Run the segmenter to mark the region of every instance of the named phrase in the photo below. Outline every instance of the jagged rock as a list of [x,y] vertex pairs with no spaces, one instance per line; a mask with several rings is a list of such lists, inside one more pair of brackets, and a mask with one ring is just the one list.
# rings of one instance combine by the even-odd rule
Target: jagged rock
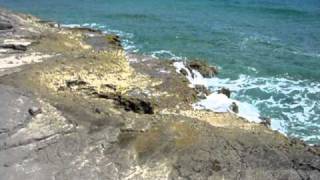
[[231,95],[231,91],[229,89],[222,87],[224,88],[222,88],[219,90],[218,91],[219,94],[223,94],[227,96],[229,99]]
[[192,69],[196,70],[204,77],[209,78],[214,77],[217,73],[218,75],[218,71],[216,67],[211,66],[204,62],[200,61],[189,61],[191,62],[187,62],[187,66],[191,68]]

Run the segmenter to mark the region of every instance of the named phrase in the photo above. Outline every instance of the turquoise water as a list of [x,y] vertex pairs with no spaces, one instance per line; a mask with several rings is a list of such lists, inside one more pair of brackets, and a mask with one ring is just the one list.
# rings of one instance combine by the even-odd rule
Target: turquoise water
[[219,66],[221,72],[218,79],[213,79],[211,85],[213,89],[223,85],[234,91],[233,98],[250,103],[257,107],[263,116],[272,118],[272,123],[290,136],[302,138],[311,143],[320,143],[320,51],[320,0],[314,0],[160,0],[57,0],[53,1],[33,0],[0,0],[0,5],[19,11],[31,13],[42,18],[57,21],[64,24],[80,24],[118,33],[125,39],[124,43],[128,51],[152,55],[165,58],[175,58],[202,59]]

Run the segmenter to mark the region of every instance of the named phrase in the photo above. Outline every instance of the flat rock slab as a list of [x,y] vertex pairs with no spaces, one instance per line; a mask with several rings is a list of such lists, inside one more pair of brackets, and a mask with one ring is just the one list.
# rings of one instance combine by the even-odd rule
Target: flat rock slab
[[0,137],[7,133],[17,130],[28,122],[31,118],[29,113],[28,112],[29,107],[39,106],[39,103],[38,103],[33,99],[24,95],[23,94],[23,93],[11,87],[3,85],[0,85],[0,103],[1,101],[0,112],[1,116],[0,117]]

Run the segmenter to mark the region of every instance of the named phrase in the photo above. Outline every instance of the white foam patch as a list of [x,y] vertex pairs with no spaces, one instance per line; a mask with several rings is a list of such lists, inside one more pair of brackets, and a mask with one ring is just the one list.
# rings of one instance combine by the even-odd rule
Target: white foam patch
[[[207,98],[196,103],[192,106],[196,109],[208,109],[213,111],[222,113],[229,112],[233,113],[231,109],[230,109],[233,103],[235,103],[238,107],[239,111],[237,115],[246,119],[252,122],[261,122],[260,118],[260,114],[257,108],[256,108],[248,103],[242,102],[229,98],[225,95],[223,94],[213,93],[206,97]],[[208,83],[212,79],[207,79],[202,76],[198,71],[194,70],[193,69],[191,74],[190,70],[185,66],[185,62],[179,61],[172,64],[176,67],[176,71],[179,73],[181,69],[185,69],[187,73],[187,76],[186,76],[190,83],[190,87],[195,87],[195,85],[203,85],[207,87],[208,87]],[[193,77],[192,75],[193,72]]]
[[207,86],[206,80],[203,77],[198,71],[192,70],[192,72],[186,67],[184,62],[180,61],[176,62],[175,61],[173,65],[176,67],[176,71],[179,73],[181,72],[179,71],[183,69],[186,70],[187,74],[187,76],[186,76],[190,83],[190,87],[195,87],[195,85],[202,85]]
[[251,122],[255,122],[257,123],[261,122],[260,115],[258,109],[248,103],[242,102],[228,98],[225,94],[211,93],[206,99],[202,100],[195,104],[194,103],[194,108],[197,109],[208,109],[217,112],[223,113],[228,112],[232,113],[234,112],[230,109],[233,103],[234,103],[238,106],[239,110],[240,111],[236,114],[240,117],[244,118]]

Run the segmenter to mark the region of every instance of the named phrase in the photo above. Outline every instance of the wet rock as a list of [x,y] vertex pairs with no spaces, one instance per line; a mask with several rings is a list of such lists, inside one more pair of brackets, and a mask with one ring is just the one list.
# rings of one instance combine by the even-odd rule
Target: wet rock
[[259,117],[259,119],[261,119],[260,125],[261,124],[265,126],[268,127],[272,126],[271,125],[271,119],[266,117]]
[[27,50],[27,46],[23,45],[10,44],[6,44],[4,45],[0,45],[0,48],[9,49],[11,49],[21,51],[26,51]]
[[188,74],[187,70],[183,68],[180,70],[180,73],[185,76],[189,75]]
[[218,91],[219,94],[223,94],[227,96],[229,99],[231,95],[231,91],[229,89],[222,87],[224,88],[222,88],[219,90]]
[[37,116],[37,115],[42,113],[42,112],[41,108],[37,107],[31,107],[31,109],[30,107],[28,111],[31,116]]
[[217,73],[218,75],[218,71],[216,67],[211,66],[204,62],[200,61],[189,61],[191,62],[187,62],[187,66],[191,68],[192,69],[196,70],[204,77],[209,78],[214,77]]
[[230,106],[231,111],[233,111],[235,113],[239,113],[239,109],[238,105],[234,102],[232,102],[232,104]]

